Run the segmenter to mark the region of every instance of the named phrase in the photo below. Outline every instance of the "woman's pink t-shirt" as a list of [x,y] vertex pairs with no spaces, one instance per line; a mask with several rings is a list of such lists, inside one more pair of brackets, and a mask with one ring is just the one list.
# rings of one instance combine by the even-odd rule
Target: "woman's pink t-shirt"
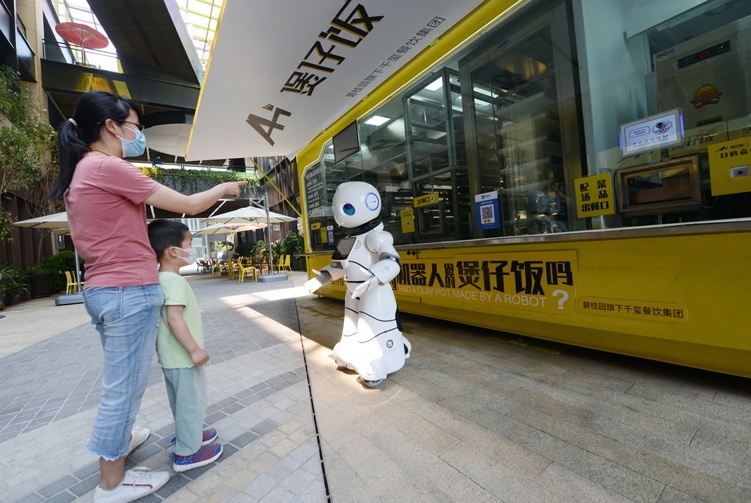
[[159,284],[156,256],[149,243],[147,231],[145,201],[162,186],[145,175],[130,163],[120,158],[93,151],[84,155],[77,165],[70,185],[64,196],[73,243],[85,263],[85,287],[117,287]]

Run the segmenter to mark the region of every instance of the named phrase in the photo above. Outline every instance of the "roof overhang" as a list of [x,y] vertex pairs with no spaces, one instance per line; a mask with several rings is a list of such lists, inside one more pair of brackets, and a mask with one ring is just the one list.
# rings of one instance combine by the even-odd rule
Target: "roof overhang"
[[340,116],[375,89],[480,4],[483,0],[376,0],[353,2],[349,0],[283,0],[276,2],[262,2],[258,0],[227,0],[222,13],[189,142],[186,157],[193,160],[288,155],[297,152]]

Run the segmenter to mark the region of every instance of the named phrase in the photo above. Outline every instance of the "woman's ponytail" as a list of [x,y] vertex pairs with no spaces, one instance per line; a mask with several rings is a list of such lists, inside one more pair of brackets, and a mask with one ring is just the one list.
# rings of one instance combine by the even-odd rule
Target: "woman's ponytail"
[[56,183],[48,197],[50,199],[58,199],[62,197],[69,186],[71,182],[76,166],[85,153],[89,151],[89,146],[78,138],[76,131],[76,124],[74,119],[64,121],[58,130],[58,144],[59,176]]

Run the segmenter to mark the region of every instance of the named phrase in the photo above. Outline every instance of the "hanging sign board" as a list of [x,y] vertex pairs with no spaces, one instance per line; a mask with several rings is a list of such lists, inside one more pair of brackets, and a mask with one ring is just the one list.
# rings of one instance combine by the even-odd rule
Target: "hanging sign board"
[[186,157],[191,160],[293,155],[336,120],[437,40],[484,1],[480,0],[410,0],[408,4],[401,0],[286,0],[282,2],[262,2],[258,0],[226,0],[223,7],[191,132]]
[[433,192],[428,194],[414,198],[413,205],[416,208],[424,207],[439,204],[440,200],[440,196],[438,192]]
[[415,230],[414,215],[414,211],[412,208],[408,208],[400,211],[400,215],[401,221],[401,227],[402,233],[413,233]]

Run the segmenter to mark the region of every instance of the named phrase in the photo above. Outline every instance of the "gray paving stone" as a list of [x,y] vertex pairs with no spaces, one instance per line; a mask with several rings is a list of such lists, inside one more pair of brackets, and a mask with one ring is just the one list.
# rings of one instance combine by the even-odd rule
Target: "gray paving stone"
[[44,499],[43,497],[37,494],[32,494],[30,495],[16,501],[18,502],[15,503],[39,503],[45,500]]
[[156,492],[158,496],[165,499],[171,496],[190,483],[191,479],[187,477],[182,474],[174,474],[166,484]]
[[57,494],[66,489],[78,481],[73,476],[68,476],[44,487],[37,490],[42,495],[48,497]]
[[247,432],[237,437],[232,440],[232,444],[236,446],[241,449],[245,447],[252,442],[258,439],[259,435],[254,432]]
[[47,502],[52,503],[68,503],[73,501],[77,498],[73,494],[66,492],[62,492],[46,500]]
[[78,483],[71,486],[68,490],[72,493],[78,497],[81,497],[87,493],[91,492],[99,485],[99,480],[98,467],[97,472],[85,479]]

